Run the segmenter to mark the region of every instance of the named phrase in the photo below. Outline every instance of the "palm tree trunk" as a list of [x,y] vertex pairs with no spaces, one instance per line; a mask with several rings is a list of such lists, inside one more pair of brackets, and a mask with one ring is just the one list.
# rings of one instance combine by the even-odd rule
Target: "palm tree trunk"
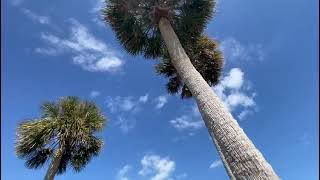
[[159,27],[165,43],[169,52],[173,66],[174,66],[180,76],[191,92],[197,103],[199,110],[211,137],[218,150],[218,151],[230,178],[230,179],[243,180],[275,180],[279,178],[260,152],[246,135],[237,122],[228,111],[221,100],[217,96],[195,68],[194,67],[184,50],[169,21],[165,18],[161,18],[159,22]]
[[64,146],[61,145],[59,149],[57,150],[55,155],[51,163],[44,179],[47,180],[53,180],[58,170],[60,162],[61,161],[64,150]]

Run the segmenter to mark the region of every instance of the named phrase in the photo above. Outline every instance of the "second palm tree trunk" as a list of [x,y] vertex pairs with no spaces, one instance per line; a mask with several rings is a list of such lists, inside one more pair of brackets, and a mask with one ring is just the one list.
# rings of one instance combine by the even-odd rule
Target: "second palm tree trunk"
[[217,96],[195,68],[192,64],[189,58],[185,52],[182,46],[169,21],[165,18],[161,18],[159,22],[159,27],[165,43],[170,55],[172,63],[181,78],[191,92],[197,103],[199,110],[207,128],[216,146],[230,178],[230,179],[243,180],[275,180],[279,179],[275,172],[259,151],[247,136],[226,108],[221,100]]
[[57,172],[62,158],[64,149],[63,146],[59,146],[61,147],[57,150],[55,155],[54,158],[53,158],[45,177],[44,180],[53,180],[55,175],[56,175]]

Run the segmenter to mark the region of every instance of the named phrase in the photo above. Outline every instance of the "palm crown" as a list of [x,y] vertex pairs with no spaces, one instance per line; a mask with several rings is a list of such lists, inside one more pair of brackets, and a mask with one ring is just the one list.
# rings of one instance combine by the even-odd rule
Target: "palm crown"
[[[206,81],[210,86],[216,85],[219,81],[223,66],[223,59],[222,54],[218,48],[218,43],[215,41],[210,39],[206,36],[202,35],[199,39],[194,42],[185,45],[186,52],[190,60],[193,65]],[[177,73],[175,68],[172,66],[169,54],[168,54],[166,50],[162,57],[162,61],[156,66],[157,73],[165,76],[169,78],[167,85],[167,89],[170,94],[177,94],[181,89],[181,98],[187,98],[192,97],[192,95],[188,88],[181,80]]]
[[90,102],[83,102],[75,97],[67,97],[60,99],[58,103],[51,102],[47,102],[42,105],[42,115],[40,119],[28,120],[18,124],[17,132],[16,151],[18,157],[26,160],[26,166],[30,168],[38,168],[43,166],[49,159],[54,157],[55,153],[59,148],[63,147],[62,157],[58,167],[58,174],[65,172],[68,165],[72,166],[74,170],[79,171],[87,164],[92,157],[98,155],[104,142],[93,134],[96,132],[101,131],[105,123],[105,119],[96,105]]
[[142,54],[148,58],[155,58],[160,56],[165,46],[158,27],[157,26],[157,21],[162,17],[169,19],[182,44],[186,44],[185,41],[192,39],[197,39],[202,33],[207,22],[212,15],[215,3],[215,0],[133,0],[106,0],[106,5],[103,11],[104,20],[109,23],[115,32],[118,39],[128,52],[134,55]]

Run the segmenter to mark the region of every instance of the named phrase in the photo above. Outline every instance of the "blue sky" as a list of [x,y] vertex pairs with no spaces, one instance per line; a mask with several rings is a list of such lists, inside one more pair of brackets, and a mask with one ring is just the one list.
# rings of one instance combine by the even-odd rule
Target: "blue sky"
[[[99,21],[98,10],[101,4],[98,0],[41,1],[19,0],[5,0],[0,2],[2,10],[1,69],[2,81],[1,102],[1,178],[7,180],[30,179],[42,179],[47,169],[31,170],[25,168],[23,160],[17,159],[14,149],[15,131],[17,123],[27,118],[35,118],[39,116],[39,107],[44,100],[54,100],[62,96],[73,95],[96,102],[110,121],[101,135],[105,141],[105,145],[100,155],[92,160],[88,166],[80,173],[74,173],[71,168],[63,175],[57,176],[57,180],[69,179],[152,180],[195,180],[228,179],[226,173],[192,100],[181,100],[177,97],[167,95],[165,87],[166,80],[154,73],[155,60],[145,60],[141,57],[133,57],[126,53],[116,40],[110,28]],[[219,41],[226,60],[224,72],[221,83],[213,89],[221,97],[247,134],[270,163],[283,180],[318,179],[318,122],[319,112],[318,77],[319,39],[318,32],[318,1],[285,0],[281,1],[230,0],[218,2],[217,12],[205,31],[210,37]]]

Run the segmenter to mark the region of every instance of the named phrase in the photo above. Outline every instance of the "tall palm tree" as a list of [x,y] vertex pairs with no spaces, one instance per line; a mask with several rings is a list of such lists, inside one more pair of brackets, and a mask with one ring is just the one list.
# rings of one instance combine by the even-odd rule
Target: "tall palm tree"
[[77,172],[83,169],[93,156],[97,156],[102,148],[103,143],[102,139],[98,138],[94,133],[102,130],[104,126],[106,119],[101,113],[99,109],[93,102],[81,101],[76,97],[66,97],[59,99],[58,103],[52,102],[46,102],[41,106],[42,112],[41,118],[24,121],[18,124],[17,131],[16,152],[18,157],[26,160],[25,165],[29,168],[36,169],[42,167],[45,163],[51,159],[51,162],[46,174],[45,180],[52,180],[56,174],[61,174],[65,172],[68,165],[72,167]]
[[273,169],[240,127],[237,122],[229,112],[223,103],[213,91],[205,80],[193,65],[183,47],[200,37],[208,21],[211,17],[213,13],[215,5],[215,0],[106,0],[106,5],[103,9],[104,20],[110,24],[115,33],[117,38],[128,52],[133,55],[137,55],[141,54],[148,58],[160,58],[166,48],[170,56],[171,62],[181,80],[186,86],[196,101],[200,112],[227,171],[230,179],[279,179]]

